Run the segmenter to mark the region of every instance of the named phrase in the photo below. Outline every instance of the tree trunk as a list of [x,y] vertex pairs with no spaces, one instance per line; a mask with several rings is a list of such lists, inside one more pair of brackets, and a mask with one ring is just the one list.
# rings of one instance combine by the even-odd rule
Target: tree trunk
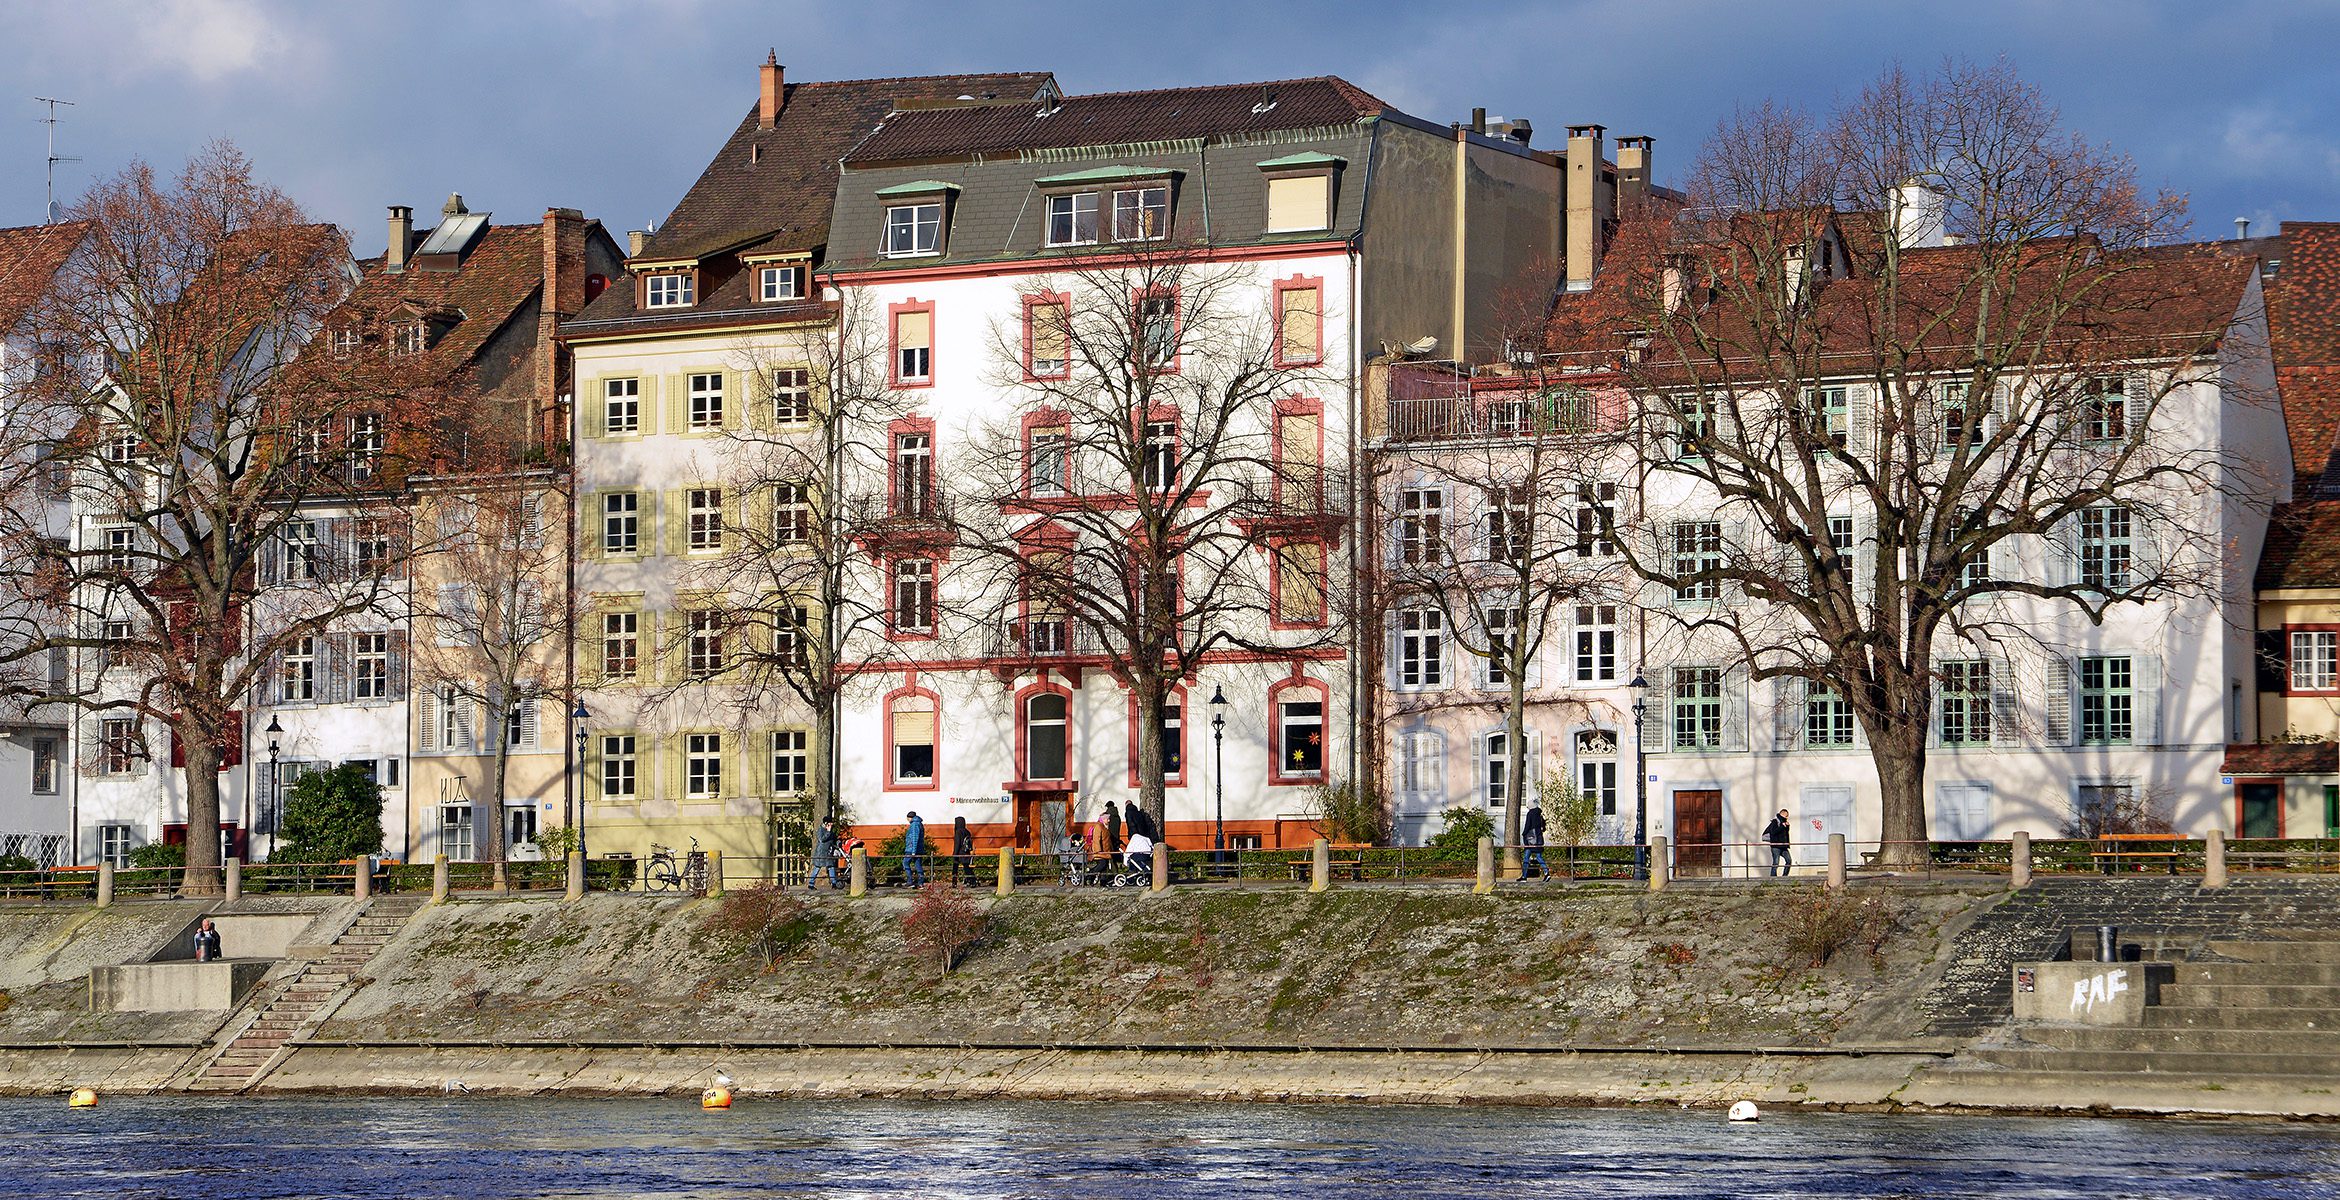
[[1519,879],[1522,873],[1521,835],[1523,818],[1523,800],[1528,781],[1526,772],[1527,756],[1525,721],[1525,677],[1517,660],[1520,656],[1507,650],[1504,656],[1509,682],[1509,702],[1506,718],[1506,753],[1509,759],[1504,806],[1502,876],[1507,879]]
[[835,810],[836,800],[833,778],[834,750],[838,729],[836,691],[823,691],[816,707],[814,745],[812,749],[811,776],[808,780],[812,793],[812,820],[815,827]]
[[490,863],[495,889],[502,892],[507,886],[505,831],[503,816],[509,754],[508,723],[510,719],[509,704],[503,706],[489,705],[486,712],[488,729],[481,732],[494,739],[489,785],[484,794],[474,797],[473,812],[476,851],[483,860]]
[[1879,866],[1915,867],[1924,865],[1929,857],[1929,835],[1924,789],[1927,762],[1923,722],[1871,733],[1872,755],[1880,786],[1881,810]]
[[1145,673],[1133,677],[1132,684],[1136,699],[1139,727],[1137,731],[1139,789],[1139,803],[1154,819],[1159,832],[1167,841],[1166,796],[1161,728],[1164,684],[1157,675]]
[[187,806],[185,862],[180,892],[192,896],[221,895],[223,885],[220,838],[221,809],[218,765],[223,755],[218,738],[188,737],[182,727],[174,730],[183,751]]

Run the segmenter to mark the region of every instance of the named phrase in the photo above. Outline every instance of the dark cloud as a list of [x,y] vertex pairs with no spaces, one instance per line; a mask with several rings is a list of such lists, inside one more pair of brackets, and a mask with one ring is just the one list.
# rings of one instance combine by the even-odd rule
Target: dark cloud
[[1587,0],[1583,2],[1399,4],[1210,0],[1102,8],[1039,2],[839,4],[742,0],[478,0],[396,6],[268,0],[21,0],[0,14],[0,70],[21,95],[0,98],[0,225],[40,219],[43,145],[36,94],[71,98],[59,150],[85,160],[58,168],[63,196],[138,157],[168,167],[208,138],[232,137],[281,185],[376,248],[385,204],[434,209],[450,190],[506,218],[528,219],[552,203],[578,207],[622,230],[663,216],[755,94],[754,67],[773,45],[796,78],[819,79],[976,69],[1051,69],[1075,92],[1339,73],[1424,118],[1458,120],[1474,106],[1532,119],[1551,137],[1574,121],[1657,136],[1660,179],[1674,176],[1724,111],[1766,96],[1822,108],[1894,60],[1923,69],[1946,56],[2011,59],[2058,102],[2072,126],[2135,157],[2144,183],[2189,193],[2204,236],[2228,233],[2230,219],[2340,218],[2340,75],[2328,68],[2340,7],[2304,0],[2203,4],[2157,0],[1965,0],[1959,4]]

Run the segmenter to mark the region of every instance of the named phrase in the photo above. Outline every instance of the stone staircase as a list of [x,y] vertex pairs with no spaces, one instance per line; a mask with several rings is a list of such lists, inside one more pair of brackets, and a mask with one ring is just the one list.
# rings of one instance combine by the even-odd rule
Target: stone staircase
[[390,896],[372,899],[326,949],[274,989],[256,993],[244,1006],[251,1020],[182,1086],[187,1091],[242,1091],[254,1085],[276,1066],[293,1042],[347,988],[360,970],[427,902],[423,897]]
[[2262,931],[2251,940],[2208,939],[2197,956],[2173,964],[2174,980],[2161,985],[2156,1003],[2146,1005],[2140,1026],[2021,1025],[1967,1051],[1979,1063],[2068,1078],[2090,1076],[2170,1076],[2221,1087],[2239,1081],[2266,1083],[2295,1080],[2303,1087],[2329,1088],[2340,1075],[2340,930]]

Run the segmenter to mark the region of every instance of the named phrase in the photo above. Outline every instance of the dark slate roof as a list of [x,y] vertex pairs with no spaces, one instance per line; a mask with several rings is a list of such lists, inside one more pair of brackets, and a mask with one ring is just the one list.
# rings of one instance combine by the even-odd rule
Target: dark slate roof
[[50,225],[0,229],[0,334],[14,329],[49,287],[56,274],[93,227],[86,221],[69,221]]
[[855,164],[1087,146],[1107,146],[1346,124],[1382,113],[1386,107],[1379,99],[1343,80],[1329,77],[1071,96],[1049,110],[1034,104],[998,104],[898,113],[851,153]]
[[2319,775],[2340,772],[2340,743],[2320,742],[2316,743],[2286,743],[2232,744],[2227,746],[2220,773],[2229,775]]

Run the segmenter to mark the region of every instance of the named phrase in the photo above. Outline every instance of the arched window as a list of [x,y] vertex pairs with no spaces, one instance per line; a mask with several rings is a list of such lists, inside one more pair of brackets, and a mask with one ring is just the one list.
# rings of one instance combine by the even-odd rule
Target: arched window
[[[1510,793],[1512,767],[1506,730],[1498,729],[1483,736],[1481,740],[1481,785],[1485,803],[1491,808],[1503,808]],[[1523,801],[1537,797],[1535,785],[1541,770],[1539,759],[1542,741],[1532,729],[1527,733],[1524,772],[1528,785]]]
[[1053,692],[1041,692],[1025,699],[1025,778],[1035,780],[1061,780],[1068,776],[1068,701],[1065,695]]
[[1284,680],[1270,687],[1271,747],[1275,755],[1270,774],[1270,785],[1310,785],[1323,782],[1326,777],[1329,687],[1318,681],[1303,677]]
[[1580,793],[1595,801],[1598,814],[1612,817],[1617,813],[1618,790],[1618,736],[1615,730],[1594,728],[1580,731],[1575,736],[1577,784]]

